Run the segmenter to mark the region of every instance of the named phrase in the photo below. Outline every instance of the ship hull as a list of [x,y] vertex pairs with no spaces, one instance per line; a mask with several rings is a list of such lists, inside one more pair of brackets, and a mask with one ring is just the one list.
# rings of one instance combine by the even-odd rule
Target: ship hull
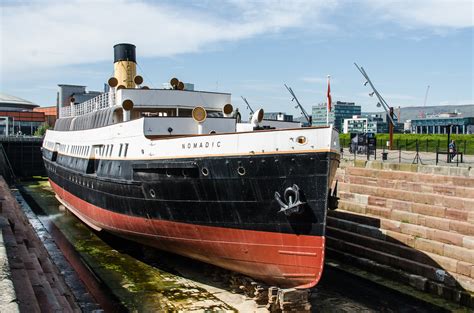
[[[284,287],[309,288],[318,283],[322,273],[324,260],[325,230],[328,190],[339,161],[337,153],[328,152],[276,154],[261,156],[237,156],[221,158],[202,158],[190,160],[149,160],[113,161],[101,160],[102,164],[96,164],[96,173],[88,174],[87,164],[77,165],[86,161],[65,156],[55,159],[45,150],[44,158],[51,185],[60,200],[68,209],[93,228],[110,232],[144,244],[199,260],[247,275],[269,284]],[[280,211],[281,207],[275,199],[275,191],[283,195],[285,190],[296,184],[301,190],[301,212],[287,215]],[[109,168],[109,174],[100,173],[100,168]],[[71,164],[77,164],[75,169],[71,169]],[[117,168],[121,168],[121,173],[117,174]]]
[[324,256],[324,236],[311,236],[218,227],[214,227],[158,220],[153,220],[116,213],[100,208],[84,201],[51,182],[54,191],[60,198],[62,203],[87,224],[104,229],[117,235],[160,249],[185,256],[241,273],[245,274],[268,283],[284,287],[310,287],[317,283],[322,272]]

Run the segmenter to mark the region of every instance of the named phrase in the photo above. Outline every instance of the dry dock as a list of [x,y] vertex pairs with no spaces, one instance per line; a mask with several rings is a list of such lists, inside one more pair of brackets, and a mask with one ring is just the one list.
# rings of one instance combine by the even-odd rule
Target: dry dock
[[[228,282],[238,275],[205,264],[145,247],[102,233],[95,233],[59,206],[45,179],[21,184],[20,191],[10,188],[2,181],[0,185],[0,196],[2,205],[1,220],[4,245],[0,245],[2,261],[2,273],[0,307],[0,312],[50,312],[55,310],[65,312],[128,312],[185,311],[205,312],[214,311],[268,312],[265,305],[260,305],[247,293]],[[468,308],[446,300],[442,296],[433,297],[423,291],[417,299],[412,297],[413,287],[377,272],[362,266],[349,266],[345,263],[348,259],[338,257],[343,250],[333,243],[327,248],[332,259],[327,262],[322,281],[312,290],[309,298],[314,312],[352,312],[356,311],[375,312],[383,310],[387,312],[445,312],[450,311],[467,312]],[[335,222],[346,210],[346,206],[338,213],[330,213],[329,242],[337,240]],[[342,186],[341,195],[348,191]]]

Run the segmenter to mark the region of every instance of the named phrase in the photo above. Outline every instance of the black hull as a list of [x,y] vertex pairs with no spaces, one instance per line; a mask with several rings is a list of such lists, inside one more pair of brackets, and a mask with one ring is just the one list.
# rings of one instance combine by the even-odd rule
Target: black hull
[[[328,198],[328,188],[339,162],[339,156],[331,152],[280,154],[253,156],[209,157],[174,160],[91,160],[53,154],[48,149],[43,149],[44,161],[51,181],[77,197],[93,205],[116,213],[149,219],[193,224],[197,225],[305,235],[324,236],[326,213]],[[281,207],[275,199],[275,192],[283,194],[285,189],[295,184],[299,186],[304,203],[302,213],[288,216],[279,211]]]

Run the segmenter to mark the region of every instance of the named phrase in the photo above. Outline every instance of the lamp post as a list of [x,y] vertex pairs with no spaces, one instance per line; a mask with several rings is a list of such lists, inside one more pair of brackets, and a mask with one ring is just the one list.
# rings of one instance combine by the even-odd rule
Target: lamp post
[[372,97],[375,93],[379,101],[377,105],[377,106],[381,105],[384,109],[387,115],[389,121],[386,122],[389,124],[389,150],[392,150],[393,144],[393,133],[395,124],[394,121],[394,117],[396,117],[395,113],[394,115],[393,107],[389,106],[382,96],[380,94],[376,88],[375,88],[368,75],[365,71],[363,67],[359,67],[355,62],[354,64],[356,67],[364,77],[367,80],[364,84],[365,87],[368,83],[369,84],[373,91],[368,95]]
[[446,127],[447,137],[447,163],[450,163],[451,159],[450,148],[449,149],[450,145],[451,126],[449,123]]

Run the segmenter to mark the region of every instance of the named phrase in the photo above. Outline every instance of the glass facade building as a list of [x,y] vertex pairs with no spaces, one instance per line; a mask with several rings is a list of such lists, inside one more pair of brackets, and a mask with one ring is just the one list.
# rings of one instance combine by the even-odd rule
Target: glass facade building
[[[361,115],[361,106],[357,105],[353,102],[346,102],[338,101],[333,103],[331,112],[329,112],[329,123],[334,125],[335,128],[341,131],[343,130],[344,119],[349,119],[356,115]],[[327,114],[326,103],[312,107],[312,126],[323,126],[327,124]]]
[[448,117],[438,117],[419,119],[414,119],[408,122],[412,133],[423,134],[446,134],[449,128],[451,133],[456,134],[468,134],[471,130],[471,126],[474,125],[474,117],[458,117],[450,116]]

